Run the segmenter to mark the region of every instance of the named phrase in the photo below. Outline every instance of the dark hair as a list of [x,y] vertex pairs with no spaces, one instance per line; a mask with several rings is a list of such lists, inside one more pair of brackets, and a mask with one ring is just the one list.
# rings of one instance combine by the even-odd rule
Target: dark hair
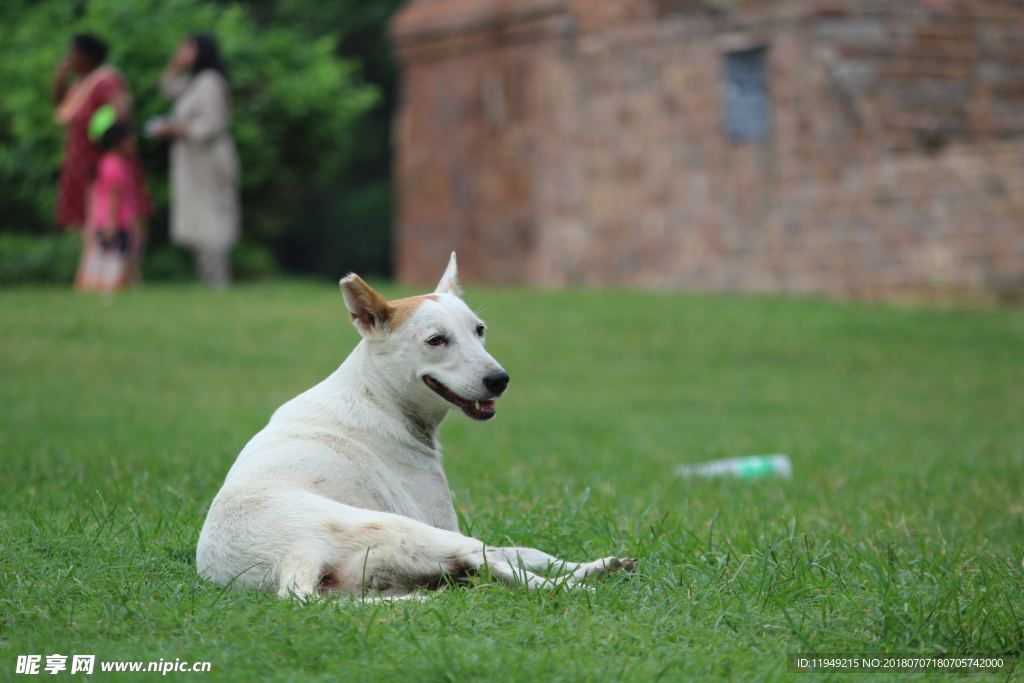
[[73,35],[71,43],[74,49],[98,65],[105,61],[108,51],[108,47],[106,43],[94,35],[86,33],[82,33]]
[[195,59],[191,69],[192,74],[196,75],[205,70],[211,69],[219,72],[225,79],[229,78],[227,70],[221,58],[217,41],[213,36],[206,34],[195,34],[189,37],[196,49]]
[[133,133],[133,129],[130,123],[119,121],[111,125],[100,137],[97,143],[100,149],[105,152],[109,152],[114,149],[126,138]]

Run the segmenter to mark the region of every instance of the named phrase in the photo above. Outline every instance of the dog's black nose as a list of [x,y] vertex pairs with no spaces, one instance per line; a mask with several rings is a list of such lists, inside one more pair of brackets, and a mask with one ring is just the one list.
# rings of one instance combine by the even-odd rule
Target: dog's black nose
[[499,371],[488,375],[483,378],[483,383],[486,388],[496,396],[500,396],[505,391],[510,379],[509,375],[503,371]]

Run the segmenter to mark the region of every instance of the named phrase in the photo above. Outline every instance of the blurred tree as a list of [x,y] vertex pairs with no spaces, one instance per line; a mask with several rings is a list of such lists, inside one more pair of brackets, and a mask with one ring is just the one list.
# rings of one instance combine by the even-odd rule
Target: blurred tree
[[380,95],[370,110],[356,121],[351,130],[352,139],[358,141],[334,173],[307,188],[301,210],[294,215],[283,236],[281,255],[285,267],[336,276],[352,270],[366,274],[389,275],[391,270],[392,204],[391,177],[391,124],[396,98],[397,73],[392,58],[387,33],[388,20],[401,4],[400,0],[336,0],[328,4],[311,0],[249,0],[245,3],[261,26],[286,25],[312,39],[321,38],[327,29],[339,37],[335,50],[340,58],[359,61],[364,81],[376,87]]
[[[62,150],[63,130],[53,122],[51,105],[47,98],[49,80],[73,32],[92,31],[111,45],[110,61],[124,73],[134,92],[138,123],[168,110],[171,104],[157,94],[157,78],[176,44],[193,31],[217,34],[231,72],[234,97],[233,128],[243,166],[242,184],[245,240],[272,248],[291,267],[301,270],[325,270],[321,254],[302,254],[291,231],[324,211],[315,207],[317,192],[365,164],[364,117],[380,99],[376,88],[361,81],[358,61],[339,52],[340,34],[323,21],[319,31],[285,12],[278,21],[260,12],[259,3],[222,5],[191,0],[79,0],[5,0],[0,16],[0,80],[3,84],[0,112],[0,229],[39,232],[51,229],[56,185]],[[142,148],[149,182],[158,204],[153,236],[158,244],[166,238],[166,146],[145,141]],[[374,190],[356,197],[340,212],[358,211],[359,201],[373,205]]]

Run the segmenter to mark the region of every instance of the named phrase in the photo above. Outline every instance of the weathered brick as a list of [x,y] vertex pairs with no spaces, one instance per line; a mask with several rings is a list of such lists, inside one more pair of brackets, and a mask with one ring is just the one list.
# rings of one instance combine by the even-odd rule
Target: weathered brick
[[[392,27],[403,72],[402,107],[396,122],[397,272],[404,281],[429,282],[450,248],[459,249],[465,279],[550,285],[616,285],[664,288],[780,290],[877,297],[1024,292],[1024,4],[1010,0],[740,0],[432,0],[410,4]],[[737,145],[725,135],[721,88],[725,50],[759,45],[767,48],[773,127],[764,142]]]

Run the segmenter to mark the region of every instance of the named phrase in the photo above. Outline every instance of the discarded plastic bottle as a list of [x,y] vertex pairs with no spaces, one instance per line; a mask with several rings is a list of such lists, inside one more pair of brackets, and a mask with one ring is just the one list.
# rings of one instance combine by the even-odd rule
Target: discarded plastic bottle
[[683,465],[677,468],[677,475],[685,477],[733,477],[747,479],[774,477],[785,478],[792,478],[792,464],[787,454],[771,454],[769,455],[757,455],[715,460],[704,463],[692,465]]

